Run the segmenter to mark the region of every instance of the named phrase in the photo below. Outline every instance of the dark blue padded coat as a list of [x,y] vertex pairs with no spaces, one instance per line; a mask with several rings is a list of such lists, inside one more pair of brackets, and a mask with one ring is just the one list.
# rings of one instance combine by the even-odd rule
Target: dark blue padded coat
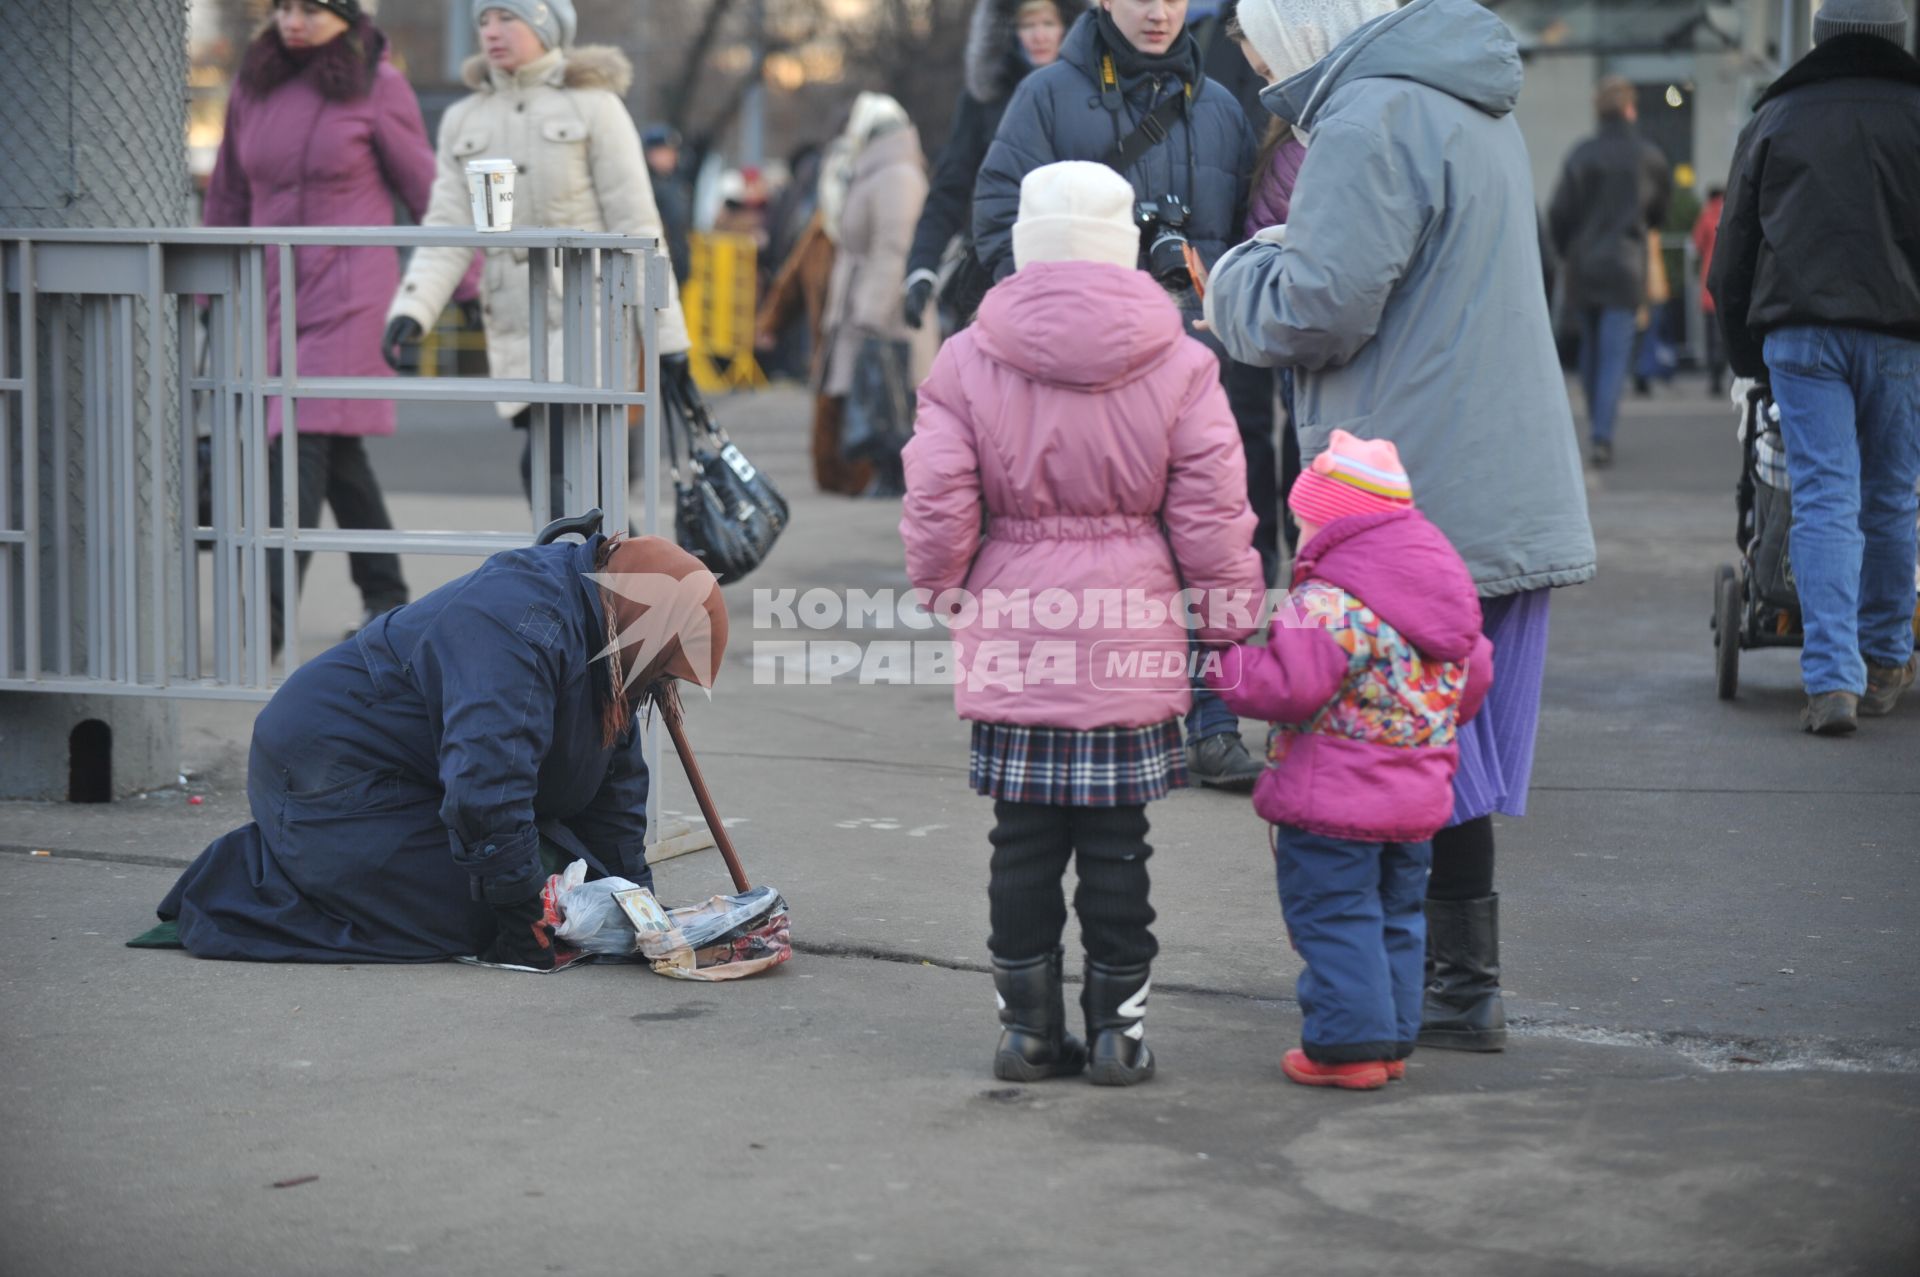
[[[1067,160],[1102,162],[1160,100],[1181,89],[1175,76],[1142,74],[1120,78],[1122,109],[1116,113],[1104,107],[1099,87],[1101,58],[1095,13],[1089,11],[1069,29],[1058,61],[1025,77],[1009,102],[974,188],[973,227],[978,256],[997,281],[1015,270],[1010,233],[1018,212],[1020,184],[1027,173],[1046,164]],[[1148,151],[1127,173],[1139,199],[1161,200],[1174,194],[1192,206],[1186,234],[1208,267],[1240,238],[1256,140],[1234,95],[1213,81],[1203,78],[1184,117],[1176,119],[1167,139]],[[1143,235],[1142,266],[1148,246]]]
[[540,841],[609,873],[650,885],[644,843],[648,777],[634,724],[610,748],[601,746],[607,664],[594,659],[608,644],[599,588],[589,579],[600,537],[583,545],[557,544],[497,553],[474,571],[391,613],[294,671],[256,719],[247,779],[252,822],[214,841],[182,876],[159,909],[162,919],[178,918],[183,946],[198,956],[279,961],[428,961],[479,952],[494,935],[492,903],[526,898],[541,885]]

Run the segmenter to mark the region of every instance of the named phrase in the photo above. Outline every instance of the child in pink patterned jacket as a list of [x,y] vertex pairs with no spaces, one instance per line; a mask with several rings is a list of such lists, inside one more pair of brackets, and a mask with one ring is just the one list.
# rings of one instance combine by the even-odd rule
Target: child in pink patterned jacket
[[1304,1018],[1301,1049],[1287,1051],[1282,1069],[1295,1083],[1372,1090],[1401,1075],[1420,1028],[1425,944],[1424,899],[1433,835],[1450,815],[1458,726],[1477,711],[1492,677],[1492,648],[1482,634],[1478,595],[1466,567],[1447,539],[1413,507],[1410,484],[1392,442],[1364,440],[1335,429],[1329,446],[1297,480],[1288,502],[1302,530],[1289,604],[1276,617],[1266,647],[1233,647],[1211,681],[1234,711],[1273,722],[1268,769],[1255,787],[1255,808],[1272,823],[1281,902],[1291,941],[1305,963],[1297,987]]

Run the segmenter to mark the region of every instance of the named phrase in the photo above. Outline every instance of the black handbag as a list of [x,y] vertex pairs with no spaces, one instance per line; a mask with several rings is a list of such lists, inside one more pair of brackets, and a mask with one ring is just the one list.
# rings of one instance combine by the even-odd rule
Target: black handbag
[[844,409],[841,442],[842,457],[849,461],[896,462],[913,433],[916,399],[910,376],[911,350],[908,342],[866,335],[859,346],[853,380]]
[[676,542],[703,562],[723,586],[744,577],[763,561],[788,522],[788,504],[765,474],[757,470],[718,425],[696,391],[690,387],[683,392],[662,396],[668,460],[674,488]]

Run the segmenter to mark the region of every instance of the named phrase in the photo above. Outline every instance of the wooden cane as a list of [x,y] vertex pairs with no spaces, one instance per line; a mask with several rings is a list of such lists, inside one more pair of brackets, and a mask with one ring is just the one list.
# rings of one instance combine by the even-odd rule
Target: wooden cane
[[649,692],[664,721],[702,814],[726,864],[738,893],[745,893],[751,889],[739,859],[721,820],[685,733],[682,710],[671,681],[661,680]]

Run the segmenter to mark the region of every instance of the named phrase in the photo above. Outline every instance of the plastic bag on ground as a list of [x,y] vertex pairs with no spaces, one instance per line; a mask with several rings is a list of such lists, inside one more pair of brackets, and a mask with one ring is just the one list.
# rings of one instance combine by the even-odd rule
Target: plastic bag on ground
[[673,978],[703,981],[733,980],[757,973],[791,959],[791,944],[787,904],[776,889],[761,886],[741,895],[715,896],[700,904],[669,910],[663,908],[649,889],[635,888],[618,892],[614,898],[637,934],[639,951],[657,973]]
[[576,860],[551,880],[561,920],[553,932],[558,941],[587,953],[618,958],[632,957],[638,949],[638,938],[635,928],[615,899],[616,892],[640,890],[635,883],[620,877],[605,877],[589,882],[584,879],[589,867],[585,860]]

